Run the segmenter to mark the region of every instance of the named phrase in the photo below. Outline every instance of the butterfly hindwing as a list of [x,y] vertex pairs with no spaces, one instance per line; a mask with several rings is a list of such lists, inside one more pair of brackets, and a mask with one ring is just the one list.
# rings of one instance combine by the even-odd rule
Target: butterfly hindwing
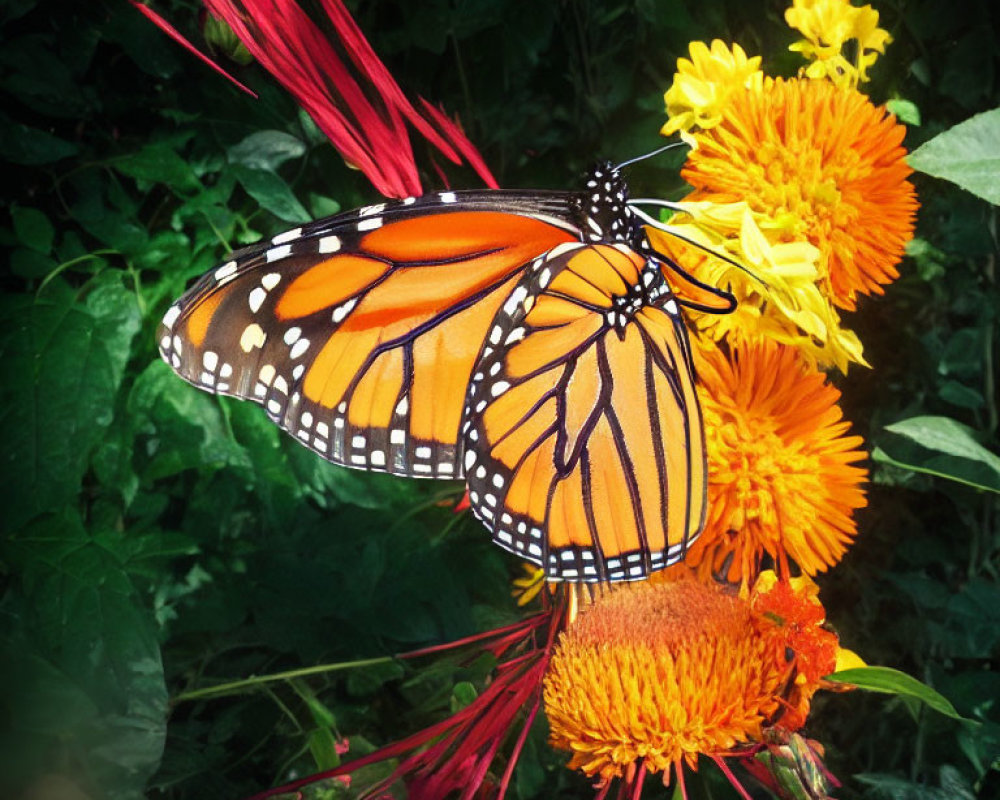
[[336,463],[415,477],[462,477],[461,425],[469,379],[496,314],[523,274],[524,265],[540,254],[579,236],[567,219],[564,195],[533,196],[500,192],[462,193],[458,191],[374,206],[306,225],[242,252],[200,280],[166,313],[159,335],[161,354],[183,378],[205,390],[257,401],[277,424],[322,456]]
[[705,510],[706,465],[701,421],[686,330],[676,302],[662,278],[661,265],[621,244],[563,244],[536,262],[502,307],[489,338],[498,345],[485,351],[472,379],[466,435],[465,467],[471,505],[501,546],[542,566],[550,578],[583,581],[638,579],[683,557],[685,547],[701,531]]

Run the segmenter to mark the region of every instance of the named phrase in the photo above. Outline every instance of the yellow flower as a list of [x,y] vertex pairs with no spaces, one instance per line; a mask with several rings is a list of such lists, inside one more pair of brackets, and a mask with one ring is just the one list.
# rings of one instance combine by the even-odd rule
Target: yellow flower
[[753,582],[765,552],[786,568],[791,558],[805,574],[813,575],[838,562],[857,533],[853,512],[867,504],[862,486],[868,472],[855,464],[866,457],[860,437],[847,435],[848,427],[837,404],[840,394],[819,371],[805,364],[793,348],[765,341],[732,349],[729,358],[720,349],[696,351],[708,457],[708,515],[704,531],[688,552],[686,561],[704,577],[722,572],[729,581]]
[[512,581],[514,588],[511,593],[517,600],[517,606],[525,606],[538,595],[546,584],[544,569],[536,567],[532,564],[522,563],[525,575]]
[[[841,328],[838,314],[819,287],[818,249],[805,240],[785,241],[796,221],[788,214],[777,220],[752,211],[745,202],[719,203],[697,201],[697,191],[676,206],[681,210],[662,231],[650,227],[646,231],[654,247],[681,265],[683,269],[707,285],[727,288],[738,301],[732,314],[715,314],[692,311],[689,317],[699,332],[716,342],[725,339],[734,345],[768,338],[797,347],[810,362],[846,369],[849,362],[865,364],[860,341],[853,332]],[[673,283],[683,297],[683,281],[674,278]],[[727,256],[735,264],[711,255],[708,251]]]
[[[697,191],[693,199],[718,203],[746,202],[752,211],[773,221],[780,229],[779,241],[811,243],[820,253],[818,283],[823,294],[837,306],[853,310],[858,294],[882,293],[882,286],[898,276],[896,266],[913,231],[913,219],[918,205],[902,145],[905,129],[890,115],[854,90],[840,89],[825,81],[767,79],[759,89],[732,94],[718,126],[693,134],[698,147],[690,152],[681,174]],[[817,305],[801,297],[799,307],[824,317]]]
[[[871,6],[853,7],[848,0],[793,0],[793,7],[786,9],[785,18],[788,25],[800,31],[806,38],[791,45],[790,50],[799,52],[812,62],[805,70],[808,78],[827,78],[839,86],[851,87],[868,80],[867,71],[892,40],[887,31],[878,27],[879,15]],[[843,53],[844,45],[854,40],[854,62],[850,61]]]
[[720,39],[712,40],[710,48],[702,42],[692,42],[689,48],[691,59],[678,58],[677,69],[671,88],[664,95],[668,120],[660,132],[666,137],[680,130],[683,135],[694,127],[709,128],[720,122],[722,111],[734,91],[741,90],[761,80],[760,56],[749,58],[739,45],[734,44],[731,51]]
[[729,594],[721,587],[683,579],[640,583],[604,593],[561,636],[545,676],[543,697],[553,746],[573,753],[569,766],[606,783],[616,777],[634,778],[639,766],[644,772],[669,772],[670,766],[695,765],[699,754],[721,756],[738,744],[760,739],[765,722],[782,709],[781,696],[793,669],[779,640],[761,627],[748,602]]

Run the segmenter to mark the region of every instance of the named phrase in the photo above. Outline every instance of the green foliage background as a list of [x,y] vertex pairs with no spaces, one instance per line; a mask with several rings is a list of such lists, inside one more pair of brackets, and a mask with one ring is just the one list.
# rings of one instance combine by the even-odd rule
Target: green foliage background
[[[375,194],[260,68],[226,63],[261,95],[254,102],[183,52],[124,2],[7,1],[0,6],[0,157],[4,162],[0,235],[7,253],[0,331],[0,505],[4,535],[0,543],[0,797],[31,788],[45,798],[72,782],[94,799],[238,797],[336,763],[335,738],[347,735],[354,754],[402,736],[468,700],[491,666],[385,662],[203,698],[184,696],[193,689],[248,676],[386,655],[456,638],[516,618],[508,583],[519,570],[470,517],[449,511],[462,487],[397,480],[331,467],[272,428],[258,408],[202,394],[176,379],[155,353],[155,324],[186,283],[223,260],[227,251],[307,219],[370,202]],[[847,418],[886,457],[877,463],[856,547],[821,583],[829,617],[845,642],[872,663],[899,667],[935,687],[978,727],[879,695],[831,695],[817,703],[808,733],[824,742],[845,797],[937,799],[1000,796],[1000,599],[997,494],[893,465],[930,463],[930,455],[885,426],[917,415],[943,415],[964,423],[978,440],[997,451],[997,209],[948,183],[916,175],[922,205],[916,239],[899,281],[852,316],[873,367],[841,378]],[[720,37],[761,55],[771,74],[795,74],[783,3],[758,0],[529,2],[525,0],[388,1],[352,4],[360,24],[410,96],[421,94],[457,113],[505,187],[570,187],[597,156],[623,159],[657,146],[664,91],[689,40]],[[874,70],[871,97],[911,101],[922,118],[906,140],[911,149],[974,113],[999,105],[997,12],[990,0],[897,0],[876,5],[895,40]],[[513,798],[586,797],[592,790],[547,748],[540,721],[517,771]],[[633,172],[635,192],[675,198],[682,187],[673,161],[662,157]],[[197,3],[164,0],[156,6],[198,42]],[[728,797],[731,793],[707,767],[691,788],[695,797]],[[451,173],[453,186],[477,186],[471,173]]]

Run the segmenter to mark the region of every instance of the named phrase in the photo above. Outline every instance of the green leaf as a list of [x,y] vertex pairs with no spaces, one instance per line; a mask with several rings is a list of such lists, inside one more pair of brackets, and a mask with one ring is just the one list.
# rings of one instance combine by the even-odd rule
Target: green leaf
[[861,689],[916,699],[938,712],[954,719],[975,724],[973,720],[968,720],[959,714],[949,700],[925,684],[901,671],[886,667],[873,666],[843,670],[829,675],[826,679],[836,682],[854,685]]
[[170,147],[164,144],[151,144],[136,153],[115,159],[112,163],[117,170],[136,179],[157,183],[161,183],[185,193],[192,193],[198,191],[200,183],[190,165]]
[[906,440],[900,444],[885,442],[872,453],[875,460],[934,475],[989,491],[1000,492],[1000,458],[977,442],[969,428],[947,417],[922,416],[912,418],[887,426],[885,430]]
[[238,164],[254,169],[272,171],[289,160],[301,157],[306,151],[306,146],[301,140],[287,133],[276,130],[267,130],[253,133],[226,151],[230,164]]
[[54,227],[45,214],[37,209],[18,206],[14,206],[11,210],[11,214],[15,233],[21,243],[41,254],[49,254],[52,249],[55,231]]
[[452,713],[456,713],[472,704],[479,695],[474,685],[468,681],[460,681],[453,687],[449,705]]
[[911,167],[922,172],[951,181],[966,190],[995,204],[1000,204],[1000,108],[976,115],[940,134],[920,147],[909,156],[907,160]]
[[947,380],[938,390],[939,397],[952,405],[973,410],[983,408],[985,404],[985,400],[980,392],[954,380]]
[[4,160],[18,165],[33,166],[52,163],[76,154],[80,151],[77,145],[57,137],[45,131],[12,121],[4,115],[0,113],[0,147]]
[[909,125],[918,126],[921,124],[921,117],[919,109],[913,101],[897,98],[889,100],[886,104],[886,108],[898,118],[902,122]]
[[309,205],[314,217],[318,219],[324,217],[332,216],[340,212],[342,208],[341,204],[335,199],[312,192],[309,196]]
[[336,739],[332,731],[327,728],[317,728],[308,734],[307,740],[310,751],[318,771],[325,771],[340,766],[340,757],[336,749]]
[[57,266],[55,260],[35,250],[23,247],[17,247],[10,254],[10,268],[12,273],[23,278],[33,279],[42,278],[55,270]]
[[158,766],[165,742],[167,696],[155,624],[115,554],[91,539],[76,515],[47,516],[0,545],[3,560],[14,568],[16,577],[0,609],[0,661],[4,687],[13,688],[5,709],[5,723],[0,738],[0,773],[10,775],[51,769],[50,758],[82,762],[86,776],[96,784],[90,794],[116,800],[138,800],[150,775]]
[[291,190],[282,178],[275,173],[238,164],[231,168],[238,181],[250,196],[254,198],[261,206],[283,220],[289,222],[301,222],[308,221],[310,217],[307,211],[293,194]]
[[252,467],[246,452],[232,437],[220,409],[218,399],[181,381],[164,362],[158,360],[151,363],[137,378],[128,399],[128,413],[151,437],[143,448],[144,456],[138,468],[140,476],[148,482],[171,476],[187,469],[199,469],[208,473],[224,466],[236,467],[246,472]]
[[954,767],[943,765],[940,771],[940,787],[930,786],[925,781],[917,782],[904,779],[894,775],[879,773],[859,773],[852,776],[859,782],[871,788],[864,797],[871,797],[875,800],[975,800],[975,793]]
[[139,328],[140,316],[135,296],[124,287],[120,273],[108,269],[94,280],[85,302],[76,301],[70,294],[51,287],[36,301],[23,297],[2,302],[2,312],[7,328],[0,338],[0,428],[5,446],[0,466],[0,497],[6,524],[15,528],[37,514],[70,503],[78,492],[90,454],[111,422],[116,397],[133,339]]

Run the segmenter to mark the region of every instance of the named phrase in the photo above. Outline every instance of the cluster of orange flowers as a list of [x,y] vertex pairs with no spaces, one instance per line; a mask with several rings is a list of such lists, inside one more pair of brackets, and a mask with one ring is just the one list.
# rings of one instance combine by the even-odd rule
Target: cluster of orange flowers
[[[864,664],[824,626],[825,614],[811,577],[840,561],[857,533],[853,513],[865,505],[862,439],[849,434],[838,405],[840,395],[823,370],[865,363],[859,338],[844,326],[840,313],[854,310],[860,296],[878,294],[896,275],[905,244],[911,238],[917,201],[904,158],[904,127],[857,89],[891,37],[878,26],[878,12],[840,0],[795,0],[785,19],[806,38],[790,46],[809,60],[796,79],[771,78],[736,44],[693,42],[665,96],[668,118],[663,134],[679,133],[691,148],[681,173],[694,189],[669,220],[647,230],[653,244],[703,283],[728,289],[739,302],[732,315],[691,313],[708,452],[708,517],[704,531],[689,551],[686,562],[643,584],[605,592],[563,632],[545,678],[544,699],[554,746],[571,752],[570,764],[607,787],[615,777],[637,790],[645,773],[662,771],[664,783],[705,755],[729,774],[722,757],[751,757],[775,741],[789,742],[804,725],[812,696],[835,669]],[[825,787],[808,787],[822,797]]]

